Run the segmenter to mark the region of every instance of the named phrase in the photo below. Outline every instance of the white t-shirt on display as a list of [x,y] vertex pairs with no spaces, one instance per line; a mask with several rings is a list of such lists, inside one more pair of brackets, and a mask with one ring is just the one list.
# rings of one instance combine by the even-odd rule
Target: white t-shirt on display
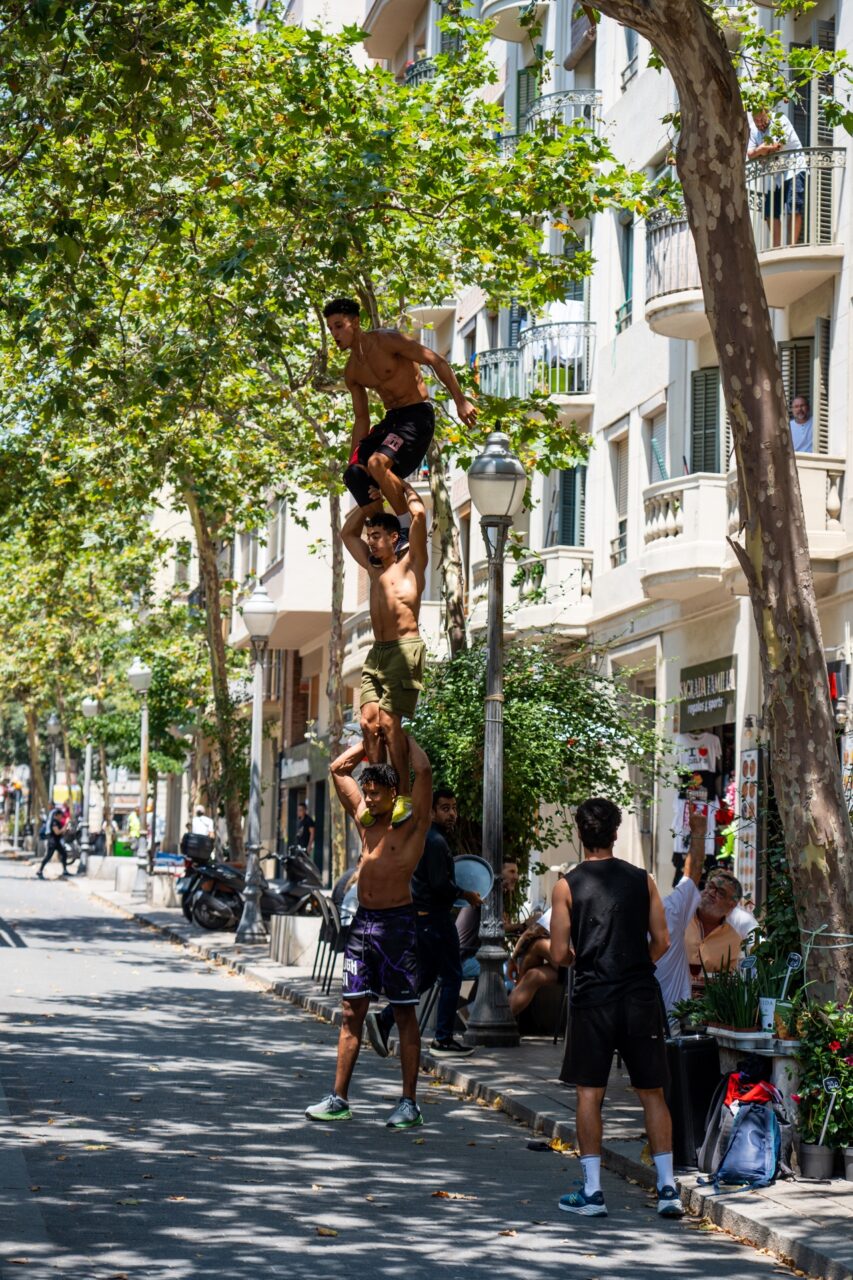
[[696,772],[717,772],[722,754],[722,745],[718,735],[707,732],[692,734],[678,734],[672,739],[676,749],[676,762],[680,770]]
[[686,877],[664,898],[663,903],[670,940],[670,945],[666,953],[658,960],[655,971],[662,993],[667,1014],[678,1001],[691,997],[691,981],[685,945],[685,932],[698,907],[701,895],[693,880]]

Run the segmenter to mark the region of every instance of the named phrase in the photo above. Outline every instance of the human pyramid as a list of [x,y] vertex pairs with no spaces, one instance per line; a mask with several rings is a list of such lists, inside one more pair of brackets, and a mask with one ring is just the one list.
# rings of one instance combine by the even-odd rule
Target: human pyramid
[[[451,367],[442,357],[394,330],[361,331],[359,303],[338,297],[323,309],[330,332],[339,349],[350,352],[344,376],[354,407],[351,458],[343,479],[356,503],[340,531],[349,554],[367,572],[374,641],[362,668],[361,723],[363,738],[331,764],[332,781],[344,809],[359,825],[363,847],[358,868],[358,910],[352,924],[344,957],[343,991],[344,1011],[333,1094],[305,1112],[312,1120],[350,1119],[347,1096],[371,999],[384,995],[390,1000],[399,1032],[404,1095],[388,1121],[389,1128],[405,1129],[424,1123],[415,1098],[421,1044],[416,1013],[420,992],[417,921],[410,881],[424,853],[433,805],[431,763],[403,725],[402,718],[413,716],[422,684],[425,647],[419,633],[418,620],[428,561],[424,503],[406,478],[422,466],[434,434],[435,417],[420,366],[429,365],[454,398],[461,421],[473,426],[478,410],[464,395]],[[381,397],[387,413],[371,428],[368,394],[372,389]],[[352,774],[366,757],[358,784]]]
[[[457,803],[451,791],[433,791],[430,760],[401,722],[414,714],[423,677],[424,647],[417,625],[428,561],[425,505],[406,478],[422,465],[434,433],[434,415],[420,367],[429,365],[453,397],[461,421],[473,426],[478,415],[444,358],[392,330],[361,331],[358,303],[338,297],[323,310],[337,347],[350,352],[344,376],[355,407],[351,457],[344,478],[356,504],[341,528],[344,546],[367,575],[374,642],[362,667],[361,738],[331,764],[332,781],[343,807],[359,826],[363,846],[358,867],[358,909],[351,924],[343,961],[343,1013],[333,1091],[305,1112],[311,1121],[351,1120],[348,1093],[365,1026],[376,1053],[387,1057],[390,1027],[397,1022],[403,1095],[385,1124],[395,1130],[424,1124],[416,1094],[421,1045],[416,1005],[438,976],[442,982],[431,1054],[472,1052],[452,1037],[462,973],[451,907],[461,896],[478,908],[480,895],[459,890],[446,836],[454,827]],[[659,1215],[679,1218],[684,1211],[674,1179],[671,1122],[663,1091],[667,1070],[662,999],[654,968],[670,947],[668,916],[650,874],[612,855],[622,814],[608,799],[591,799],[578,807],[576,819],[586,859],[555,886],[550,915],[549,955],[554,966],[574,966],[575,978],[562,1079],[576,1085],[578,1133],[585,1187],[560,1198],[560,1209],[585,1216],[607,1215],[601,1184],[601,1109],[614,1052],[619,1050],[642,1103],[657,1178]],[[704,862],[704,818],[691,817],[691,877]],[[376,390],[387,409],[383,419],[371,429],[368,395]],[[683,944],[674,965],[690,987]],[[370,1002],[384,996],[390,1004],[379,1013],[369,1013]],[[357,783],[353,771],[366,760]]]

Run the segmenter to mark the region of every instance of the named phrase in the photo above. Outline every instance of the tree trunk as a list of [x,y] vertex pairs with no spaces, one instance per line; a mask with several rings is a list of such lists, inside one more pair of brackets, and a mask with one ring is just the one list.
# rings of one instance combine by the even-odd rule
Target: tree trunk
[[112,804],[109,786],[107,757],[104,745],[99,743],[100,778],[102,794],[105,843],[105,852],[109,856],[113,853],[114,835],[112,824]]
[[31,803],[35,801],[36,811],[31,814],[33,822],[38,826],[37,814],[42,811],[47,812],[50,806],[46,785],[40,762],[40,743],[35,709],[29,704],[25,704],[25,718],[28,746],[31,780]]
[[459,535],[447,486],[441,450],[433,438],[428,451],[429,473],[433,512],[433,527],[438,530],[441,573],[441,589],[444,615],[443,622],[451,658],[467,648],[467,635],[465,621],[464,578]]
[[[601,0],[600,10],[645,35],[659,51],[676,84],[682,118],[676,161],[695,243],[707,312],[718,354],[737,461],[742,543],[732,543],[748,584],[758,635],[764,687],[764,715],[769,728],[773,774],[804,943],[818,929],[847,934],[853,915],[853,835],[844,799],[831,703],[801,497],[782,378],[751,227],[745,177],[747,123],[730,54],[704,6],[696,0],[662,0],[655,6],[638,6],[631,0]],[[853,949],[811,951],[808,975],[843,998],[853,986]]]
[[[344,574],[343,546],[340,534],[341,524],[341,499],[334,489],[329,497],[330,511],[332,559],[332,586],[328,670],[326,691],[329,710],[329,744],[330,760],[334,760],[340,753],[343,734],[343,709],[344,705],[342,672],[344,652],[343,609]],[[345,813],[336,796],[330,792],[330,842],[333,881],[343,874],[347,864]]]
[[63,756],[68,794],[68,802],[71,803],[72,772],[72,759],[68,734],[66,724],[65,703],[61,690],[57,687],[56,694],[56,699],[59,715],[63,749]]
[[199,571],[205,598],[205,617],[210,661],[221,779],[221,793],[229,841],[231,859],[239,862],[244,860],[243,820],[234,743],[234,712],[228,686],[227,665],[221,603],[221,585],[217,560],[217,550],[205,515],[191,489],[187,486],[183,495],[193,523],[199,562]]

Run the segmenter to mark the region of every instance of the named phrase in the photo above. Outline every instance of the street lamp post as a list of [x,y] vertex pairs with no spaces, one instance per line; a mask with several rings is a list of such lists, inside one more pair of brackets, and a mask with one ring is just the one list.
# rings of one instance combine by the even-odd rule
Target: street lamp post
[[139,694],[141,699],[140,718],[140,786],[139,808],[140,834],[137,847],[137,872],[132,894],[133,898],[145,898],[147,894],[148,856],[147,797],[148,789],[148,750],[149,744],[147,695],[152,679],[152,671],[141,662],[139,658],[135,658],[128,672],[128,680],[135,692]]
[[517,1025],[509,1009],[503,971],[505,960],[502,875],[503,849],[503,609],[504,554],[508,530],[523,501],[527,480],[522,464],[510,451],[508,437],[501,433],[492,433],[468,473],[469,492],[479,515],[488,557],[487,675],[483,775],[482,855],[492,865],[494,886],[483,904],[477,957],[481,970],[464,1040],[469,1044],[486,1046],[515,1045],[520,1040]]
[[[80,857],[77,875],[87,875],[88,859],[91,847],[90,836],[90,798],[93,749],[91,735],[87,726],[81,821],[80,826]],[[84,717],[89,721],[97,715],[100,708],[97,698],[87,697],[81,701],[81,707]]]
[[46,726],[46,731],[50,740],[50,758],[49,779],[48,812],[52,807],[54,800],[54,793],[56,785],[56,755],[58,747],[58,739],[61,733],[61,723],[57,714],[53,712],[49,717]]
[[242,616],[250,637],[253,669],[253,684],[250,771],[250,788],[247,831],[247,852],[243,911],[236,933],[235,941],[239,943],[264,943],[268,936],[260,908],[261,880],[259,859],[261,839],[261,786],[264,688],[263,657],[276,620],[277,608],[262,584],[258,583],[249,599],[242,608]]

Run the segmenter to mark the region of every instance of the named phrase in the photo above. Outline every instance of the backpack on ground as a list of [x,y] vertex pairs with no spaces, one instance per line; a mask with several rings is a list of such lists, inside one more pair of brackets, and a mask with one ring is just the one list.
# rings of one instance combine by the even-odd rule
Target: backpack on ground
[[[712,1176],[703,1182],[764,1186],[778,1176],[791,1177],[790,1159],[793,1143],[793,1127],[783,1109],[781,1092],[770,1082],[759,1078],[752,1072],[743,1070],[723,1075],[711,1101],[705,1123],[705,1135],[697,1156],[698,1168],[704,1173]],[[740,1116],[755,1108],[766,1111],[773,1119],[761,1118],[743,1122],[752,1134],[746,1155],[738,1147],[734,1147],[736,1126]],[[757,1163],[765,1171],[772,1161],[773,1167],[768,1181],[753,1182]],[[746,1129],[737,1142],[746,1142]]]
[[734,1118],[726,1148],[719,1166],[712,1177],[716,1189],[722,1185],[758,1188],[769,1186],[775,1179],[780,1160],[781,1144],[780,1126],[774,1106],[759,1101],[740,1105]]

